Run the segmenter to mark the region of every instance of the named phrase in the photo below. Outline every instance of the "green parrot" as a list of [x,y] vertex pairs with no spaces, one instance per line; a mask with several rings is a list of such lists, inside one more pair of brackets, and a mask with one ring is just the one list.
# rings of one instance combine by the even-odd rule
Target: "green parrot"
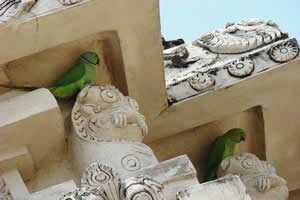
[[212,144],[209,152],[205,170],[205,173],[204,182],[213,180],[217,178],[217,169],[220,164],[224,159],[233,155],[236,144],[246,140],[246,134],[244,130],[239,128],[233,128],[227,132],[222,136],[218,136]]
[[[47,88],[56,98],[61,99],[68,99],[73,97],[87,84],[91,82],[94,77],[96,73],[96,67],[100,61],[98,55],[94,52],[86,52],[81,54],[78,60],[74,66],[66,73],[59,79]],[[22,87],[5,85],[0,84],[0,87],[3,87],[15,89],[32,90],[40,87],[26,86]]]

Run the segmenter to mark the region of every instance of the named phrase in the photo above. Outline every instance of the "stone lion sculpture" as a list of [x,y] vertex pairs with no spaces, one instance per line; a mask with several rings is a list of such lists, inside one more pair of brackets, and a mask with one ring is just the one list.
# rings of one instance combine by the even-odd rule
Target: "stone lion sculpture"
[[72,112],[72,117],[73,127],[77,129],[77,133],[82,139],[89,140],[96,140],[97,138],[110,137],[122,138],[131,136],[129,134],[133,135],[132,138],[134,138],[138,135],[143,136],[147,133],[148,129],[143,115],[139,113],[139,107],[136,101],[132,98],[124,95],[116,88],[110,85],[100,86],[92,85],[88,85],[78,94],[77,99]]
[[253,154],[247,153],[241,153],[240,155],[228,157],[227,159],[223,160],[218,169],[217,175],[220,177],[229,174],[233,174],[240,175],[241,180],[245,185],[250,195],[252,200],[288,200],[288,189],[286,185],[286,181],[282,178],[277,175],[275,169],[270,162],[259,160],[259,158]]

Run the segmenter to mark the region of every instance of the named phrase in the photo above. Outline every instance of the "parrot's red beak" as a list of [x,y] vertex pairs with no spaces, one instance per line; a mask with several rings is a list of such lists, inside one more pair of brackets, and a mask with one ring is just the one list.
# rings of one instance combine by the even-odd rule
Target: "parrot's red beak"
[[97,66],[100,62],[100,58],[98,58],[97,61]]
[[241,138],[241,141],[245,142],[247,137],[246,133],[245,135],[244,133]]

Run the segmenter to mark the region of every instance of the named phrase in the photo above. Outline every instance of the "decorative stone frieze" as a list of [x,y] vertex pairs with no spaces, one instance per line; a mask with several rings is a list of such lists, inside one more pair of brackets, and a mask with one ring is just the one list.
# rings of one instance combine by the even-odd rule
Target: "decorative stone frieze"
[[259,160],[260,159],[253,154],[247,153],[243,153],[237,156],[232,156],[222,161],[218,170],[218,177],[220,177],[229,174],[234,174],[239,175],[242,181],[245,185],[250,196],[252,200],[263,200],[267,199],[278,200],[288,200],[288,190],[286,181],[282,178],[277,175],[275,169],[270,162]]
[[191,43],[178,46],[164,50],[164,62],[166,78],[166,85],[168,94],[169,102],[173,103],[205,92],[214,90],[234,84],[243,78],[255,75],[272,68],[281,63],[288,62],[296,58],[299,54],[299,47],[296,39],[288,38],[288,34],[281,31],[277,25],[271,21],[265,22],[258,19],[247,19],[236,24],[232,23],[228,23],[225,29],[218,30],[214,32],[202,35],[197,39]]

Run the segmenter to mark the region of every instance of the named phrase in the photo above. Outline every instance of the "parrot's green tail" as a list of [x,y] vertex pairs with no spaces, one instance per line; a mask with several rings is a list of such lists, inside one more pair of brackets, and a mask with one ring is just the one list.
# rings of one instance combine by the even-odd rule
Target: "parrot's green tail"
[[0,88],[1,87],[12,89],[22,90],[29,91],[34,90],[39,88],[41,87],[29,86],[31,85],[25,86],[14,86],[8,85],[0,84]]

